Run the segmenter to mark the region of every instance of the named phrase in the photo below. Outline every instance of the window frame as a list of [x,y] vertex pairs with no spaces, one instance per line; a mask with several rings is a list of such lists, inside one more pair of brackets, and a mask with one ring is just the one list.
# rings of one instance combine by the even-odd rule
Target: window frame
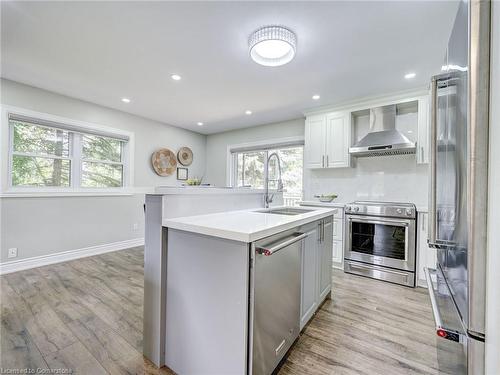
[[[304,146],[304,136],[298,136],[296,137],[289,137],[264,141],[251,142],[231,145],[227,147],[227,165],[226,182],[228,186],[234,187],[238,187],[237,164],[237,154],[244,152],[269,151],[270,149],[274,149]],[[264,166],[264,174],[266,174],[268,166],[266,160]],[[304,186],[304,172],[303,177],[302,186]]]
[[[61,196],[116,195],[131,195],[133,186],[133,167],[134,133],[123,130],[48,114],[10,106],[2,106],[0,141],[2,163],[0,176],[1,196]],[[10,124],[9,115],[24,117],[34,119],[35,125],[53,128],[49,125],[35,123],[37,121],[57,124],[57,127],[68,132],[70,139],[70,152],[68,157],[60,157],[53,155],[46,155],[50,159],[58,159],[70,160],[70,187],[54,186],[35,187],[31,186],[13,186],[12,169],[14,155],[23,155],[35,157],[45,157],[40,154],[23,153],[14,151],[14,126]],[[123,165],[122,187],[99,187],[101,188],[82,187],[81,182],[83,162],[92,160],[82,158],[82,145],[81,141],[83,134],[89,134],[122,140],[122,160],[119,164]],[[106,161],[96,160],[96,162],[108,163]]]

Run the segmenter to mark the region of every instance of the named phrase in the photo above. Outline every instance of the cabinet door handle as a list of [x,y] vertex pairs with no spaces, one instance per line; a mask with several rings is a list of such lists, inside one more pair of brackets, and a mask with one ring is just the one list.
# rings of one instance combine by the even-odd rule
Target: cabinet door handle
[[325,157],[323,154],[322,159],[322,166],[324,169],[325,165]]
[[326,167],[329,167],[329,157],[330,156],[326,155]]

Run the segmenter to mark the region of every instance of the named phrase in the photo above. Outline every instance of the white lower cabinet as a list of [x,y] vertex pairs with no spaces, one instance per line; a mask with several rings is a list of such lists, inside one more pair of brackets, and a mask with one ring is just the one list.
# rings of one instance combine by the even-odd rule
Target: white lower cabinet
[[427,243],[428,223],[428,213],[424,212],[418,212],[417,223],[418,227],[417,232],[417,285],[423,287],[427,287],[424,270],[425,267],[431,268],[435,268],[437,259],[436,254],[436,250],[429,247]]
[[343,258],[343,241],[333,241],[332,252],[332,261],[335,267],[338,268],[342,268]]
[[333,225],[331,219],[325,219],[323,222],[323,232],[322,239],[320,243],[320,263],[319,267],[320,273],[320,278],[319,283],[320,287],[319,292],[319,300],[322,301],[328,294],[331,290],[332,264],[331,250],[332,246],[332,241]]
[[338,216],[336,214],[333,220],[333,240],[338,241],[342,241],[342,237],[343,220],[341,216]]
[[333,267],[343,269],[343,246],[344,230],[344,226],[343,209],[339,208],[337,212],[334,216],[333,223],[333,232],[332,255],[332,263]]
[[309,224],[303,228],[302,231],[307,234],[302,251],[301,272],[301,310],[300,329],[304,328],[303,327],[312,316],[316,310],[317,306],[317,272],[319,235],[319,228],[317,223],[312,223],[312,229]]
[[314,314],[323,300],[327,297],[331,290],[331,274],[332,264],[331,253],[333,233],[332,218],[327,218],[322,220],[306,225],[301,228],[301,232],[309,234],[305,240],[302,253],[301,272],[301,299],[300,330],[304,327]]

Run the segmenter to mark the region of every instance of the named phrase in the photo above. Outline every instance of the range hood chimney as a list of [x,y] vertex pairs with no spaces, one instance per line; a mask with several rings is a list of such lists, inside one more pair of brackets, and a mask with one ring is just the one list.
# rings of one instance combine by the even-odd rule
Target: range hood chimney
[[416,153],[416,145],[412,142],[404,135],[395,128],[396,112],[396,105],[389,105],[370,109],[370,129],[369,133],[353,146],[349,150],[350,154],[357,157],[363,157],[389,155],[412,154]]

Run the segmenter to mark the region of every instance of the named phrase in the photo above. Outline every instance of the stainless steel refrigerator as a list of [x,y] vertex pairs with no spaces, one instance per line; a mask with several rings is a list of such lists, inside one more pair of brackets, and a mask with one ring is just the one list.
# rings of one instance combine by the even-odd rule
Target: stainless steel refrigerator
[[426,274],[436,326],[439,368],[443,373],[484,375],[485,306],[487,193],[488,149],[489,56],[490,44],[490,1],[469,1],[460,1],[456,18],[447,48],[443,73],[431,79],[431,141],[429,223],[429,246],[437,249],[437,263],[435,269],[427,269]]

